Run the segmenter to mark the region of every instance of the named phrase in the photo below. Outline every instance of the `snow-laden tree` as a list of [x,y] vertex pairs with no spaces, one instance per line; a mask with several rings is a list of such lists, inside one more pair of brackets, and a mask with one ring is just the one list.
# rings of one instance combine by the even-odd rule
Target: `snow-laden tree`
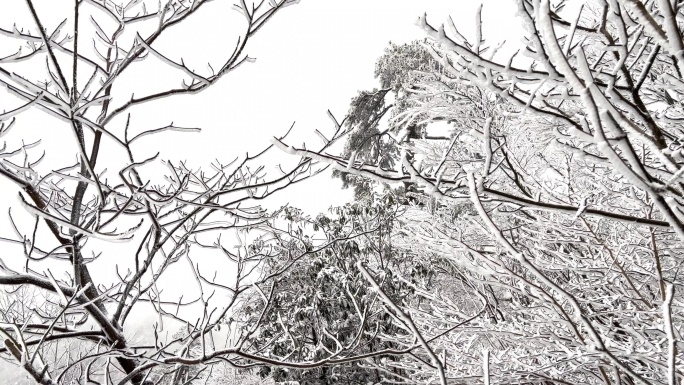
[[418,296],[402,302],[383,295],[381,268],[358,261],[360,272],[410,333],[394,336],[398,343],[418,345],[421,352],[404,358],[403,368],[411,373],[402,379],[387,373],[387,381],[458,383],[678,384],[684,376],[682,352],[678,347],[682,331],[681,254],[684,238],[683,76],[684,52],[682,5],[677,1],[605,0],[567,3],[544,0],[515,0],[526,35],[518,52],[503,57],[499,46],[484,44],[482,10],[476,15],[477,27],[471,39],[450,20],[445,27],[432,24],[425,15],[416,22],[432,40],[423,46],[440,65],[438,70],[419,70],[404,88],[411,104],[393,117],[389,125],[405,130],[417,124],[452,121],[451,140],[407,139],[407,135],[393,136],[400,151],[394,168],[357,159],[355,154],[336,156],[275,141],[286,152],[331,164],[342,172],[382,183],[416,182],[427,206],[412,206],[395,227],[393,245],[427,262],[437,276],[433,281],[414,284]]
[[[262,368],[261,375],[271,375],[276,381],[293,380],[303,384],[365,384],[381,382],[386,366],[379,364],[388,360],[397,362],[415,347],[397,343],[396,335],[406,334],[403,327],[384,306],[377,294],[368,284],[356,264],[360,258],[370,265],[385,272],[380,284],[384,292],[396,301],[406,300],[414,295],[414,290],[406,283],[396,278],[398,274],[415,275],[418,267],[412,258],[405,258],[402,249],[394,248],[392,242],[392,227],[403,208],[391,194],[381,196],[367,196],[363,200],[332,209],[329,215],[320,215],[313,219],[306,217],[296,210],[289,210],[292,225],[312,230],[320,237],[330,242],[330,246],[293,260],[293,267],[283,272],[282,262],[274,260],[266,266],[266,273],[274,275],[271,300],[263,314],[255,311],[263,300],[259,298],[243,307],[243,316],[253,320],[261,316],[268,321],[255,334],[250,342],[259,350],[267,351],[274,357],[291,357],[299,361],[316,361],[334,353],[333,365],[323,367],[295,369],[281,368]],[[354,351],[356,359],[349,359],[347,351]],[[402,369],[392,369],[399,375],[407,375]]]
[[[342,156],[354,156],[356,160],[387,168],[394,167],[399,149],[393,136],[398,134],[397,126],[391,124],[381,130],[381,124],[384,118],[395,116],[412,105],[407,88],[414,82],[417,71],[437,70],[439,65],[419,42],[413,42],[409,44],[398,45],[390,42],[390,46],[377,61],[374,74],[381,86],[370,91],[361,91],[351,100],[349,112],[344,121],[344,125],[349,131]],[[342,179],[344,188],[354,187],[356,197],[360,198],[370,193],[371,187],[369,182],[352,174],[334,170],[333,175]],[[414,138],[422,137],[423,126],[413,125],[409,137]]]

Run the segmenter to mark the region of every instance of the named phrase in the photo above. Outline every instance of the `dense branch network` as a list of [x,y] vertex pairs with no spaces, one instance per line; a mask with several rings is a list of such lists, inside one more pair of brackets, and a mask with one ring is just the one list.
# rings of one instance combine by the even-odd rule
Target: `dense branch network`
[[[587,1],[568,11],[564,2],[516,0],[524,32],[523,47],[504,58],[502,47],[484,44],[482,8],[477,12],[475,38],[466,38],[450,18],[447,25],[435,26],[423,15],[416,23],[431,39],[418,44],[436,65],[419,67],[408,64],[403,68],[413,75],[402,80],[400,98],[406,102],[387,122],[395,153],[375,155],[374,150],[338,154],[295,147],[282,140],[273,141],[284,152],[328,164],[371,185],[365,194],[407,194],[416,199],[403,201],[407,208],[392,236],[394,248],[431,264],[431,279],[396,278],[414,284],[417,296],[390,303],[408,331],[391,337],[406,342],[423,340],[421,357],[405,357],[399,369],[387,374],[387,381],[459,383],[676,384],[682,380],[680,270],[684,225],[681,140],[682,133],[682,8],[677,2],[628,0]],[[408,134],[418,124],[428,132],[444,121],[450,124],[448,139]],[[351,133],[348,144],[365,134],[376,135],[384,129],[367,125]],[[362,115],[356,98],[350,113]],[[391,161],[372,161],[390,155]],[[460,324],[474,315],[478,316],[465,325]],[[418,189],[401,188],[411,183]],[[373,284],[373,273],[365,272]]]
[[[242,368],[267,365],[297,368],[315,367],[359,360],[376,355],[401,353],[391,349],[355,354],[355,346],[312,360],[272,356],[255,349],[252,339],[263,319],[248,325],[231,323],[242,303],[258,298],[258,308],[268,309],[271,299],[259,295],[274,289],[275,274],[265,274],[263,264],[275,260],[274,268],[283,273],[298,259],[356,234],[352,231],[339,234],[339,238],[314,245],[286,224],[282,210],[269,212],[258,205],[267,197],[326,168],[307,158],[277,173],[266,172],[264,156],[272,146],[266,146],[258,153],[240,155],[230,162],[215,161],[208,169],[194,169],[184,162],[141,156],[136,143],[167,132],[195,132],[199,129],[170,125],[134,132],[131,122],[146,112],[146,106],[169,96],[201,93],[251,59],[246,53],[247,44],[275,14],[297,1],[239,2],[233,7],[243,19],[244,29],[229,52],[221,52],[222,61],[209,63],[203,73],[162,51],[157,43],[170,29],[180,29],[213,1],[208,0],[155,2],[75,1],[66,19],[51,30],[54,15],[47,15],[30,0],[25,1],[33,25],[0,28],[3,41],[18,48],[15,53],[0,59],[0,82],[14,106],[0,114],[0,133],[17,142],[13,129],[31,112],[43,111],[51,130],[62,130],[72,141],[77,161],[51,156],[63,151],[59,143],[21,142],[15,149],[3,148],[0,175],[17,187],[21,206],[34,218],[33,227],[26,229],[22,216],[10,211],[8,228],[16,234],[2,237],[11,251],[0,262],[0,285],[9,290],[1,313],[2,356],[19,365],[39,384],[85,383],[178,384],[208,378],[217,363]],[[118,96],[125,87],[121,79],[141,62],[152,62],[177,73],[179,86],[145,94],[134,88],[127,98]],[[183,264],[184,295],[166,295],[164,287]],[[221,276],[212,275],[202,261],[210,257],[221,259]],[[154,325],[140,326],[136,317],[150,311],[159,319]],[[234,331],[222,347],[216,342],[221,326]],[[38,147],[54,159],[47,165],[34,155]],[[145,335],[142,343],[129,337],[136,328]],[[204,35],[216,48],[227,43]],[[175,327],[180,331],[167,337],[164,328]],[[114,258],[114,271],[103,272]],[[125,243],[121,250],[111,243]]]

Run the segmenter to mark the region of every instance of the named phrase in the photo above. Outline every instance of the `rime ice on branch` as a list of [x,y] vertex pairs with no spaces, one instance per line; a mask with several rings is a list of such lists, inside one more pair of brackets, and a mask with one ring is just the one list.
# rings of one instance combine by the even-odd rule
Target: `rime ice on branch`
[[[533,383],[674,384],[682,382],[681,324],[681,249],[684,244],[684,141],[683,12],[680,2],[628,0],[584,1],[569,12],[563,2],[515,0],[526,35],[521,48],[505,58],[499,46],[487,45],[482,28],[487,23],[486,8],[477,12],[475,33],[467,34],[450,19],[445,27],[422,15],[417,22],[430,39],[422,45],[439,67],[414,70],[415,77],[402,86],[407,95],[406,107],[388,123],[395,130],[447,121],[452,125],[449,140],[397,135],[393,145],[402,150],[380,165],[363,154],[337,156],[296,147],[280,140],[276,144],[288,153],[327,163],[349,175],[382,184],[413,183],[418,204],[410,202],[393,246],[407,249],[413,257],[431,261],[436,278],[416,285],[422,299],[393,302],[410,321],[405,335],[391,337],[404,342],[424,340],[423,355],[405,356],[399,371],[385,373],[387,381],[402,381],[401,376],[423,384],[440,378],[442,383]],[[439,365],[431,361],[434,354],[441,360]],[[454,294],[461,302],[453,307]]]

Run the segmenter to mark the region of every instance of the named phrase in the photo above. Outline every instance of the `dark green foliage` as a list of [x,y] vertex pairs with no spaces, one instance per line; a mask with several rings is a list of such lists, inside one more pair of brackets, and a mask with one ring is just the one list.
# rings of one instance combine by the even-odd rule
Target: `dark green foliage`
[[[287,213],[293,228],[300,226],[309,228],[329,240],[337,240],[329,247],[300,259],[276,280],[273,300],[265,312],[263,326],[253,338],[255,345],[277,357],[288,357],[290,361],[309,362],[324,359],[339,348],[333,336],[344,346],[352,348],[339,356],[352,356],[389,348],[400,349],[388,336],[403,335],[406,331],[396,326],[394,318],[389,315],[356,267],[356,262],[363,259],[377,273],[383,289],[395,302],[400,303],[413,294],[413,289],[395,276],[399,273],[420,280],[426,279],[429,269],[415,266],[392,248],[390,235],[400,208],[397,197],[391,194],[382,196],[374,195],[351,204],[332,209],[329,215],[320,215],[314,220]],[[363,384],[379,381],[377,370],[362,362],[305,370],[283,369],[262,369],[261,376],[272,375],[276,381],[298,381],[302,384]],[[257,318],[261,312],[256,301],[253,306],[247,306],[242,309]],[[284,261],[274,261],[266,267],[266,274],[277,271]],[[366,315],[363,323],[358,311]]]
[[[375,88],[371,91],[360,91],[351,101],[345,124],[350,131],[342,155],[348,157],[355,152],[357,162],[378,165],[384,169],[393,169],[399,157],[399,144],[389,133],[396,133],[400,129],[390,121],[384,129],[379,128],[383,118],[395,116],[411,106],[406,89],[411,88],[413,83],[428,76],[433,71],[438,70],[439,66],[419,40],[407,44],[399,45],[390,42],[390,45],[376,62],[375,77],[379,80],[381,88]],[[353,187],[357,200],[372,193],[373,182],[336,170],[332,175],[342,179],[344,188]],[[408,139],[416,139],[424,136],[424,125],[411,125],[408,129]],[[392,99],[393,103],[388,103],[388,99]]]

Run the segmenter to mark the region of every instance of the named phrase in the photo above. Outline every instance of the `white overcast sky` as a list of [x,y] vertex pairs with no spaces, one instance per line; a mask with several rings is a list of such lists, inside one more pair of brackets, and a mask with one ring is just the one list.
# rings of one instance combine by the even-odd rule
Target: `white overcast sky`
[[[299,144],[306,142],[311,149],[320,142],[313,133],[316,128],[325,133],[332,133],[332,125],[325,112],[329,109],[341,120],[346,112],[350,99],[359,91],[379,86],[373,75],[375,62],[390,42],[402,43],[425,38],[425,33],[414,23],[425,12],[433,25],[442,24],[450,15],[466,38],[474,36],[478,1],[429,0],[303,0],[278,14],[252,39],[245,52],[258,59],[225,76],[218,85],[201,94],[167,99],[146,107],[146,111],[135,110],[131,124],[147,129],[171,123],[204,129],[200,134],[166,134],[145,142],[140,154],[152,155],[162,147],[162,157],[186,160],[196,168],[217,158],[224,163],[248,151],[255,152],[265,146],[273,135],[281,135],[296,121],[290,143]],[[229,1],[218,1],[195,15],[189,23],[176,27],[155,46],[173,57],[176,52],[186,61],[201,67],[206,61],[229,53],[237,36],[220,28],[228,24],[242,28],[243,21],[238,13],[229,9]],[[340,189],[341,183],[325,174],[283,192],[269,203],[276,205],[289,202],[313,215],[350,199],[351,193]],[[520,29],[514,2],[510,0],[485,0],[483,14],[484,34],[490,44],[518,39]],[[150,87],[168,79],[174,79],[173,87],[179,78],[144,62],[125,78],[132,89]],[[0,26],[34,27],[24,0],[3,0],[0,16]],[[70,15],[72,2],[63,0],[34,0],[39,15],[49,28]],[[48,116],[40,114],[18,126],[35,133],[33,126],[43,126]],[[54,129],[52,140],[64,141],[65,149],[73,146],[73,137]],[[267,167],[275,172],[277,159]],[[82,28],[88,27],[88,20],[82,20]],[[0,105],[0,110],[13,108]]]
[[[358,91],[380,86],[373,76],[375,62],[390,42],[402,43],[425,38],[425,33],[414,24],[419,15],[427,13],[429,22],[440,24],[451,15],[464,36],[474,36],[476,11],[480,3],[476,1],[442,0],[304,0],[279,15],[258,38],[249,52],[257,58],[257,62],[245,68],[230,81],[236,88],[227,91],[226,101],[241,97],[248,102],[234,119],[252,123],[253,129],[276,134],[294,121],[302,140],[313,145],[318,144],[317,138],[310,134],[316,129],[331,133],[332,127],[326,113],[329,108],[340,120],[347,111],[349,101]],[[332,203],[350,198],[348,193],[339,193],[340,183],[322,176],[293,189],[292,204],[313,211],[325,210]],[[496,42],[509,38],[511,30],[519,31],[515,3],[509,0],[485,0],[483,13],[485,34],[493,37]]]

